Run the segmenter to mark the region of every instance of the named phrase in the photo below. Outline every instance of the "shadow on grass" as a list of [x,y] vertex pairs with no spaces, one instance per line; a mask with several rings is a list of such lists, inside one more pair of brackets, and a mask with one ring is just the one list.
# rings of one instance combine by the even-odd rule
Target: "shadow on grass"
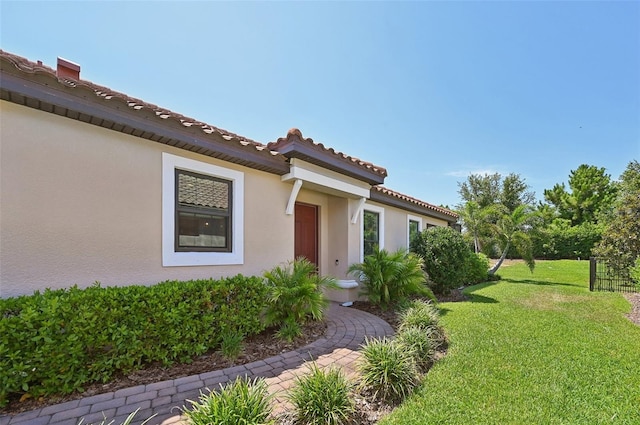
[[[470,286],[462,290],[462,292],[466,298],[456,301],[443,301],[446,302],[474,303],[485,304],[491,304],[500,303],[496,299],[473,293],[489,286],[495,285],[499,282],[493,280],[492,282],[488,282]],[[440,307],[441,314],[446,315],[450,310],[446,308]]]
[[575,283],[557,282],[552,282],[539,280],[527,279],[516,279],[510,278],[504,279],[503,277],[502,281],[506,283],[525,284],[541,286],[566,286],[580,288],[584,288],[584,284]]

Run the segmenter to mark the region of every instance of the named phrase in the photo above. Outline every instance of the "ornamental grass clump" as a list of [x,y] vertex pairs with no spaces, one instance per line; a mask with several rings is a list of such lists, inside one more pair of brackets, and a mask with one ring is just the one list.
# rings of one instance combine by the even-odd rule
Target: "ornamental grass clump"
[[410,395],[419,382],[419,372],[412,354],[405,346],[394,340],[383,339],[367,339],[362,348],[362,356],[358,364],[358,369],[361,375],[360,385],[364,391],[372,394],[375,399],[390,403],[398,403]]
[[420,300],[415,300],[409,304],[409,306],[400,313],[400,329],[408,327],[417,327],[425,330],[431,327],[438,325],[440,316],[439,309],[434,304]]
[[201,393],[198,401],[187,400],[191,405],[190,409],[184,406],[182,410],[190,425],[235,425],[239,424],[252,425],[273,424],[269,418],[272,410],[270,402],[271,397],[268,395],[266,382],[260,378],[250,381],[242,378],[238,378],[217,392]]
[[314,362],[310,367],[310,374],[296,378],[295,385],[290,392],[289,399],[294,407],[294,414],[298,423],[313,425],[338,425],[350,423],[355,411],[355,405],[351,392],[351,385],[343,373],[338,369],[321,370]]
[[241,333],[230,331],[224,331],[221,336],[221,344],[220,351],[223,356],[227,359],[231,360],[235,360],[243,351],[243,347],[244,335]]
[[396,338],[397,343],[404,347],[407,351],[411,353],[418,369],[421,372],[427,372],[433,363],[438,343],[433,339],[429,333],[418,327],[407,327],[400,332]]
[[415,300],[404,310],[400,314],[400,323],[398,328],[399,334],[405,330],[411,328],[417,328],[423,331],[430,341],[435,351],[445,343],[446,337],[443,328],[439,325],[440,313],[438,308],[430,302],[419,300]]

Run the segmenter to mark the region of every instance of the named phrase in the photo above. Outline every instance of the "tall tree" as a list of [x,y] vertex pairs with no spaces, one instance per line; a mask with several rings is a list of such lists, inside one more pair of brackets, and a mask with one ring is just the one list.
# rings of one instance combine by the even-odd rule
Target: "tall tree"
[[617,198],[611,220],[604,231],[602,240],[595,250],[596,255],[607,258],[611,265],[623,272],[633,265],[636,259],[640,257],[640,163],[636,160],[632,160],[622,174]]
[[466,181],[458,183],[459,189],[459,193],[463,201],[462,208],[466,202],[474,201],[481,209],[494,205],[499,204],[504,206],[509,212],[513,212],[517,206],[524,204],[531,205],[535,202],[535,193],[529,190],[529,187],[519,174],[511,173],[505,177],[498,173],[492,174],[471,174]]
[[499,202],[502,176],[498,173],[490,174],[486,174],[482,175],[478,174],[471,174],[465,182],[458,183],[460,196],[464,202],[474,201],[480,208],[484,208]]
[[568,182],[570,191],[568,191],[564,183],[554,185],[553,189],[548,189],[544,191],[545,200],[557,208],[561,218],[571,220],[572,225],[579,225],[586,222],[596,223],[600,215],[611,208],[615,200],[617,188],[616,184],[611,180],[610,175],[605,173],[605,169],[590,165],[582,164],[575,170],[571,170]]
[[529,186],[525,182],[519,174],[511,173],[505,177],[502,182],[499,198],[499,202],[506,207],[508,211],[513,212],[519,205],[533,205],[535,202],[535,193],[529,190]]

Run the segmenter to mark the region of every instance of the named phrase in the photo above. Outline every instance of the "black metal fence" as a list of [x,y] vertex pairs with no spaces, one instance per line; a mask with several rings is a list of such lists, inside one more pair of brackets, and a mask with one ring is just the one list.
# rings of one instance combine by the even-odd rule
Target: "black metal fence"
[[636,284],[628,275],[628,273],[622,273],[610,267],[607,261],[603,259],[595,257],[590,257],[590,291],[634,292],[640,292],[640,284]]

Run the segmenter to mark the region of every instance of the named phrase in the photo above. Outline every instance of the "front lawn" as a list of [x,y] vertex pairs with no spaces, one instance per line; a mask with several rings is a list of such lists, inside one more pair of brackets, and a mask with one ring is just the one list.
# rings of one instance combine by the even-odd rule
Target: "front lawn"
[[442,322],[449,336],[449,354],[431,369],[418,391],[382,423],[395,424],[640,424],[640,328],[625,317],[631,306],[619,293],[590,293],[588,289],[588,261],[538,261],[533,275],[524,264],[511,265],[498,270],[504,280],[470,287],[464,292],[471,297],[470,301],[440,304],[444,312]]

